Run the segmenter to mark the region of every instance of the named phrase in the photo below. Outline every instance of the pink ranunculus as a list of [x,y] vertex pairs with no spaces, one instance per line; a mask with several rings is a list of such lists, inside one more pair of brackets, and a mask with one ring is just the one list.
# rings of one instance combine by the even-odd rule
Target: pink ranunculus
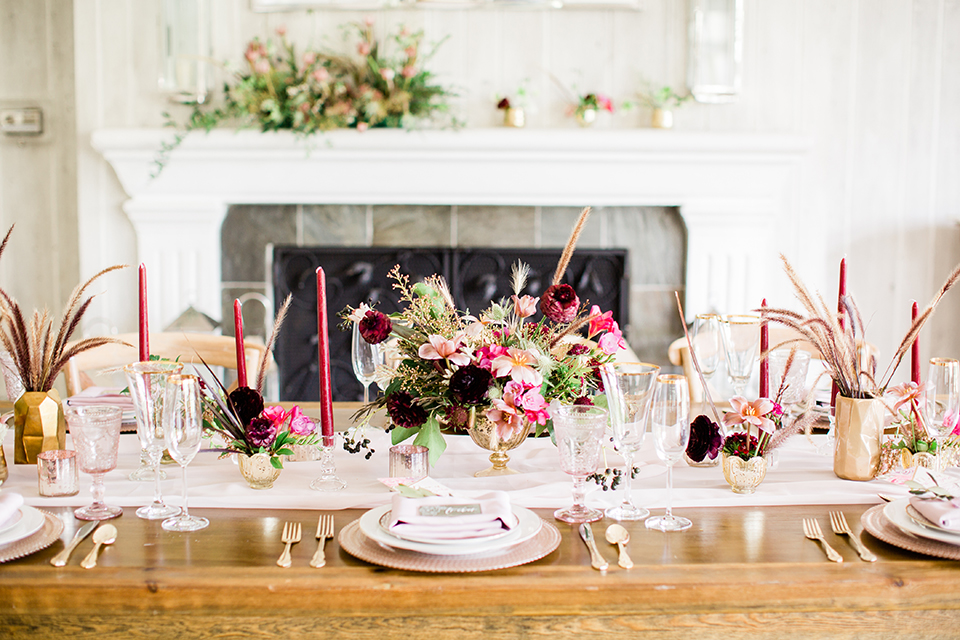
[[328,70],[324,67],[319,67],[313,71],[312,77],[318,82],[324,82],[328,80],[330,76]]
[[773,433],[776,428],[775,422],[766,417],[774,408],[774,403],[768,399],[762,397],[750,403],[741,396],[734,396],[729,400],[733,411],[724,413],[723,424],[728,427],[745,424],[749,426],[754,426],[762,431]]
[[316,60],[316,53],[311,51],[307,51],[303,56],[303,60],[304,66],[309,66],[314,64]]
[[603,313],[598,305],[592,305],[590,312],[590,320],[588,326],[588,337],[592,337],[604,331],[609,331],[616,326],[616,322],[612,319],[612,310]]
[[290,418],[289,431],[295,435],[300,436],[308,436],[316,430],[316,423],[310,418],[303,414],[299,406],[295,405],[288,414]]
[[626,349],[627,345],[621,333],[618,328],[616,331],[611,331],[601,336],[598,342],[599,347],[606,355],[615,355],[619,350]]
[[256,60],[253,66],[254,72],[261,74],[265,74],[270,73],[271,67],[269,60],[265,58],[260,58]]
[[279,406],[266,406],[263,410],[261,415],[266,418],[272,423],[274,427],[278,427],[285,421],[287,414],[283,408]]
[[539,386],[542,382],[541,374],[533,367],[537,362],[536,357],[531,352],[510,347],[506,353],[495,358],[491,364],[491,370],[495,377],[510,376],[512,380],[516,382],[527,383],[533,386]]
[[539,385],[528,390],[522,395],[520,403],[524,411],[524,415],[527,420],[532,423],[543,425],[551,418],[549,411],[549,403],[542,397]]
[[401,73],[402,76],[407,79],[412,78],[417,74],[416,68],[412,65],[407,65],[402,68]]
[[451,340],[447,339],[442,336],[434,334],[428,337],[428,342],[421,345],[418,350],[418,355],[422,358],[429,360],[439,360],[443,359],[462,367],[470,362],[469,356],[459,351],[460,347],[459,340]]
[[357,49],[358,53],[362,56],[368,56],[371,51],[371,47],[370,43],[364,41],[357,45]]
[[540,298],[527,295],[520,297],[514,294],[511,297],[513,301],[516,315],[521,318],[526,318],[535,314],[537,310],[537,306],[539,302]]

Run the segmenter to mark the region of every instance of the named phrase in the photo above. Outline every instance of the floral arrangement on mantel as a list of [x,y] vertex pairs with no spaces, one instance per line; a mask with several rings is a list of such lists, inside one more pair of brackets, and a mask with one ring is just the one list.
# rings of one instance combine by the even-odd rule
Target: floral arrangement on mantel
[[610,113],[614,113],[615,109],[612,99],[602,94],[596,93],[588,93],[577,96],[577,103],[571,107],[571,113],[577,120],[582,125],[586,126],[592,124],[596,117],[596,113],[602,109]]
[[221,458],[233,453],[252,457],[258,454],[267,454],[274,469],[282,469],[281,455],[293,455],[292,446],[316,444],[315,422],[303,414],[299,406],[294,406],[288,411],[279,406],[265,406],[262,392],[270,356],[280,328],[292,299],[288,296],[279,310],[266,348],[261,356],[255,387],[239,386],[230,393],[207,366],[212,385],[205,377],[203,386],[204,426],[208,433],[219,435],[224,443],[213,448],[221,451]]
[[[587,312],[574,289],[562,280],[590,208],[583,209],[556,269],[551,286],[538,298],[523,294],[529,269],[519,262],[512,271],[512,298],[494,302],[477,317],[457,310],[444,279],[436,275],[414,285],[395,267],[390,275],[407,309],[390,316],[364,305],[345,309],[344,316],[359,323],[359,332],[368,343],[377,344],[396,338],[388,353],[388,363],[378,371],[378,382],[385,394],[362,409],[360,415],[368,417],[373,412],[384,407],[392,422],[392,442],[396,444],[414,436],[414,443],[429,447],[431,463],[436,461],[446,447],[441,429],[466,430],[482,417],[491,421],[502,439],[534,426],[536,435],[552,428],[551,403],[592,404],[591,397],[598,387],[597,367],[613,360],[617,351],[627,346],[611,311],[604,313],[595,305]],[[544,316],[536,322],[532,318],[539,309]],[[578,333],[586,328],[586,339]]]
[[[236,121],[242,126],[258,125],[262,131],[288,130],[305,135],[342,128],[353,128],[361,131],[374,127],[411,127],[416,122],[435,120],[450,110],[446,100],[455,94],[435,82],[434,75],[423,67],[442,42],[425,52],[423,45],[424,31],[411,32],[404,26],[386,39],[392,47],[374,37],[374,19],[368,18],[362,22],[345,25],[343,29],[359,37],[356,50],[359,57],[309,50],[298,56],[293,44],[288,41],[284,27],[276,29],[281,43],[253,39],[244,53],[246,67],[224,86],[225,100],[220,108],[206,109],[197,104],[185,124],[178,123],[166,112],[167,126],[178,129],[172,141],[163,145],[156,161],[158,174],[170,154],[191,130],[209,131],[227,121]],[[452,118],[447,124],[458,125]]]

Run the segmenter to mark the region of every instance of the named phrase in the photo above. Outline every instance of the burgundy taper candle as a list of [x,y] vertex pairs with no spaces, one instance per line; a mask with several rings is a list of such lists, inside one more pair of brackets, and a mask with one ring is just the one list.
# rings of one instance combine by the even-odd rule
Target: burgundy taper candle
[[149,361],[149,337],[148,316],[147,293],[146,271],[145,264],[141,263],[139,266],[139,361],[144,362]]
[[[769,398],[769,362],[767,352],[769,348],[769,328],[765,319],[761,316],[760,337],[760,349],[761,353],[760,370],[760,387],[759,396],[762,398]],[[767,308],[767,301],[764,297],[762,301],[762,308]]]
[[237,381],[238,387],[248,387],[247,378],[244,343],[244,335],[242,311],[242,305],[239,299],[235,299],[234,306],[235,336],[236,351],[237,371]]
[[[920,384],[921,378],[919,341],[917,337],[914,341],[911,347],[911,379],[915,384]],[[914,300],[912,307],[911,323],[916,321],[918,314],[918,303]]]
[[330,356],[328,337],[328,324],[325,285],[325,275],[322,267],[318,267],[316,271],[317,289],[318,343],[319,371],[320,411],[321,430],[324,446],[332,446],[334,434],[331,381]]
[[[844,257],[840,263],[840,267],[838,293],[838,304],[839,322],[841,329],[844,327],[844,311],[843,298],[846,294],[846,262]],[[836,397],[839,392],[839,387],[834,379],[831,392],[831,413],[835,409]]]

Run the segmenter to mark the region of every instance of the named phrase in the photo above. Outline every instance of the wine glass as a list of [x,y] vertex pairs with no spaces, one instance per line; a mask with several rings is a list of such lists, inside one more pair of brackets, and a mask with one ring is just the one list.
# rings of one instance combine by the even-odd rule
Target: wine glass
[[369,403],[369,387],[375,378],[376,366],[384,364],[384,353],[379,344],[370,344],[364,339],[359,330],[359,323],[353,322],[353,328],[351,354],[353,368],[355,375],[363,386],[364,390],[363,403]]
[[666,374],[657,376],[651,410],[652,431],[657,455],[667,465],[666,502],[666,511],[664,515],[648,518],[645,522],[645,527],[665,531],[681,531],[691,527],[692,523],[689,519],[673,515],[671,501],[673,465],[680,460],[687,446],[690,433],[690,425],[689,390],[686,378],[681,375]]
[[607,411],[600,407],[585,405],[560,406],[553,418],[561,469],[573,477],[573,506],[557,510],[553,516],[558,520],[573,524],[598,521],[605,515],[602,511],[585,506],[585,478],[596,470],[599,456],[601,440],[605,429],[607,418]]
[[124,370],[134,404],[141,446],[146,449],[155,472],[155,486],[153,503],[139,508],[136,513],[138,517],[150,520],[165,519],[180,513],[180,508],[164,504],[162,499],[159,466],[165,444],[162,414],[166,378],[171,374],[178,374],[182,369],[182,364],[168,361],[144,361],[125,366]]
[[613,435],[614,446],[624,459],[625,469],[625,483],[623,499],[620,505],[606,510],[606,515],[617,520],[641,520],[651,515],[647,509],[638,507],[632,502],[632,473],[634,456],[640,449],[645,435],[647,419],[655,381],[660,370],[658,366],[645,363],[620,363],[603,365],[600,370],[608,403],[609,417]]
[[957,359],[941,358],[931,358],[928,373],[925,401],[925,418],[927,433],[937,441],[938,465],[942,468],[942,448],[944,439],[951,433],[956,425],[958,411],[960,411],[960,363]]
[[162,419],[165,442],[171,457],[181,466],[183,475],[183,505],[181,514],[162,521],[162,528],[169,531],[194,531],[207,527],[210,521],[206,518],[188,515],[186,468],[196,455],[200,447],[203,426],[202,409],[199,381],[198,376],[183,374],[170,374],[165,385]]
[[724,350],[728,373],[731,379],[736,395],[743,396],[752,373],[759,339],[760,317],[751,315],[728,315],[722,317],[721,322]]
[[697,314],[693,330],[692,343],[699,366],[705,380],[709,381],[719,366],[723,350],[720,326],[720,316],[716,314]]
[[91,490],[94,503],[74,510],[75,517],[82,520],[103,520],[118,517],[123,513],[121,507],[104,504],[103,474],[116,469],[122,416],[122,411],[119,407],[107,406],[66,407],[64,411],[76,449],[80,471],[93,475]]

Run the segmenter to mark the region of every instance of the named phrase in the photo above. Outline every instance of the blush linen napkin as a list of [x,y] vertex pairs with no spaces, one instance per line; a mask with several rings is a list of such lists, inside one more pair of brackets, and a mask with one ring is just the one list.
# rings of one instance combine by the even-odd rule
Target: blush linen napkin
[[914,507],[919,513],[932,522],[938,524],[941,528],[954,531],[960,533],[960,506],[955,505],[953,501],[948,501],[937,499],[923,498],[914,496],[910,498],[910,505]]
[[410,536],[441,541],[464,540],[487,537],[508,531],[518,524],[518,519],[513,513],[507,492],[493,491],[472,498],[451,496],[441,496],[414,498],[397,495],[393,496],[389,530],[401,537]]
[[4,492],[0,493],[0,527],[6,525],[19,511],[24,502],[22,495],[18,493],[10,492]]

